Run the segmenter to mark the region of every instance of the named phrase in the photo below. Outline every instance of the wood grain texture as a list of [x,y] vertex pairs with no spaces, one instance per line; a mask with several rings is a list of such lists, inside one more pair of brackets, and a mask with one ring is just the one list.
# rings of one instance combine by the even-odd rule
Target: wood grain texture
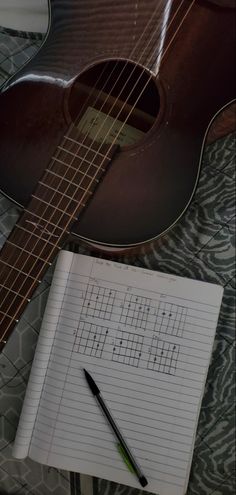
[[[30,196],[67,128],[70,91],[81,71],[101,60],[112,57],[128,58],[132,52],[132,60],[141,62],[150,70],[150,64],[147,58],[147,49],[142,53],[143,42],[135,46],[146,24],[158,6],[145,41],[150,38],[150,32],[155,31],[153,69],[154,74],[158,70],[158,89],[160,96],[161,117],[140,143],[120,151],[79,222],[73,226],[73,232],[81,239],[104,246],[132,246],[144,243],[161,235],[173,225],[187,208],[197,183],[203,142],[208,125],[216,112],[235,97],[234,45],[235,19],[233,10],[201,1],[195,3],[159,67],[160,33],[165,50],[191,2],[187,0],[183,4],[168,33],[163,32],[163,14],[166,1],[142,0],[137,3],[123,0],[119,5],[113,0],[97,1],[53,0],[52,5],[51,26],[49,34],[38,55],[12,79],[1,94],[0,129],[2,140],[0,145],[2,188],[5,193],[23,205],[27,204]],[[181,2],[170,1],[169,20],[173,18]],[[21,181],[23,172],[25,180]]]

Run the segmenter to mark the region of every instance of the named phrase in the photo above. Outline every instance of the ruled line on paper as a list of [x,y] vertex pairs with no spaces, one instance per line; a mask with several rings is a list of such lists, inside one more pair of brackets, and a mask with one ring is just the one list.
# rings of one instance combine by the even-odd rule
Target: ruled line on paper
[[[179,438],[183,438],[179,434],[175,433],[176,434],[172,434],[172,438],[168,439],[167,437],[158,435],[154,436],[150,434],[151,439],[155,438],[155,442],[150,442],[150,439],[146,439],[146,442],[149,448],[145,452],[151,452],[150,448],[153,444],[154,446],[158,445],[158,454],[163,452],[166,454],[170,450],[179,454],[186,454],[186,461],[188,457],[189,453],[190,442],[182,442]],[[43,409],[43,413],[41,410],[41,419],[39,425],[36,426],[35,431],[40,430],[39,426],[46,426],[46,427],[50,425],[49,420],[49,416],[45,414]],[[100,429],[90,425],[91,432],[85,435],[94,439],[94,434],[91,433],[94,431],[101,432],[104,439],[104,432],[102,431],[102,424],[96,421],[97,426],[101,425]],[[73,423],[64,423],[60,422],[60,432],[66,432],[70,431],[70,428],[73,428]],[[137,439],[137,435],[133,436],[130,435],[130,439],[134,441]],[[129,429],[130,432],[134,433],[138,433],[138,430]],[[83,420],[80,417],[81,426],[84,426]],[[181,445],[188,447],[185,451],[181,446]],[[139,447],[139,451],[144,449]],[[160,440],[159,445],[156,441]],[[142,443],[142,447],[146,444],[144,443]],[[47,411],[52,412],[49,408]],[[175,437],[178,437],[178,439],[175,440]],[[175,458],[174,455],[170,457]],[[164,433],[164,430],[161,431]],[[176,445],[176,448],[173,446]],[[94,419],[93,422],[94,425]]]
[[[150,406],[153,402],[154,398],[157,398],[159,402],[159,408],[160,406],[160,400],[164,407],[173,410],[173,402],[175,403],[174,407],[176,411],[180,411],[181,415],[183,412],[190,413],[194,411],[196,402],[185,401],[183,407],[178,407],[179,402],[179,398],[172,398],[159,394],[152,394],[153,401],[146,399],[150,394],[144,396],[146,404],[150,403]],[[52,383],[48,383],[47,389],[48,390],[44,392],[49,394],[49,403],[50,401],[50,396],[56,397],[60,397],[61,393],[61,388],[57,385],[56,380]],[[112,397],[112,391],[107,388],[104,391],[109,399],[115,404],[120,403],[127,398],[127,394],[121,394],[117,393],[116,396],[117,400],[110,399],[110,394]],[[65,395],[72,403],[73,401],[77,402],[77,392],[76,388],[72,386],[67,388]],[[129,395],[134,400],[140,401],[138,394],[135,396],[132,389],[127,389],[125,390],[129,390]],[[86,388],[84,393],[82,385],[80,388],[80,395],[83,397],[88,397],[89,395],[86,390]],[[180,402],[183,404],[183,401]]]
[[[88,437],[86,437],[86,443],[82,442],[78,446],[78,440],[73,437],[73,434],[70,436],[68,431],[62,430],[56,437],[58,441],[62,440],[63,441],[67,440],[68,444],[71,442],[72,446],[74,444],[73,451],[81,450],[79,449],[84,446],[90,448],[91,446],[90,452],[95,452],[95,447],[93,441],[89,442]],[[168,464],[168,468],[177,468],[181,471],[185,471],[185,464],[187,457],[181,458],[183,453],[181,450],[178,457],[165,454],[165,459],[169,459]],[[160,453],[158,456],[154,450],[152,451],[148,449],[139,449],[139,460],[147,460],[147,455],[152,455],[153,461],[154,462],[158,461],[159,466],[166,466],[166,462],[163,462],[163,455],[160,448]],[[116,460],[116,457],[114,457],[114,443],[105,439],[106,449],[110,459]],[[38,440],[43,440],[47,443],[47,433],[43,429],[37,428],[35,436]],[[175,461],[175,463],[171,464],[172,461]],[[37,436],[37,431],[40,436]],[[65,433],[63,437],[64,431]]]
[[[43,321],[43,329],[45,333],[56,324],[57,329],[54,341],[47,341],[51,348],[46,378],[42,393],[30,449],[33,457],[47,456],[48,461],[62,467],[63,459],[68,469],[74,470],[75,462],[78,470],[92,467],[91,474],[103,476],[108,479],[111,474],[114,481],[127,483],[137,487],[136,481],[127,471],[114,447],[115,442],[93,398],[89,394],[81,376],[81,367],[87,366],[95,376],[120,426],[143,468],[150,483],[148,489],[167,495],[169,485],[176,487],[171,493],[181,494],[186,481],[201,397],[213,341],[220,300],[219,290],[212,287],[211,295],[202,282],[196,283],[182,279],[162,277],[163,290],[160,290],[160,281],[156,275],[152,277],[138,269],[125,269],[117,264],[73,254],[71,274],[60,269],[60,260],[55,272],[53,293]],[[46,345],[41,343],[38,348],[39,361],[35,363],[35,372],[40,372],[40,365],[43,361]],[[31,380],[30,391],[33,395],[37,385],[37,374]],[[63,290],[66,275],[69,279]],[[65,299],[61,303],[62,291]],[[60,319],[56,320],[60,309]]]
[[[201,297],[201,293],[198,294],[199,298],[197,301],[189,297],[189,293],[185,292],[188,297],[173,296],[177,299],[187,301],[199,304],[203,307],[214,308],[217,312],[218,308],[218,304],[213,304],[205,299],[208,298]],[[78,283],[78,280],[84,280],[86,285],[91,284],[90,280],[87,280],[87,275],[76,272],[78,271],[71,270],[68,280],[68,288],[71,281],[72,281],[72,277],[75,277],[75,282]],[[150,293],[162,295],[166,297],[173,297],[170,293],[170,291],[164,291],[163,289],[160,291],[148,288],[149,290],[145,289],[147,293],[152,294]],[[191,283],[198,284],[200,287],[200,284],[204,285],[208,285],[208,287],[216,287],[216,285],[211,283],[207,284],[204,282],[202,282],[189,279],[187,280]],[[100,275],[99,279],[101,283],[109,284],[114,282],[107,279]],[[175,282],[180,283],[187,279],[180,277],[175,275]],[[135,285],[131,283],[129,286],[132,286],[132,289],[139,290],[140,286]],[[128,269],[127,271],[131,278],[130,272],[132,272],[132,267],[127,265]],[[96,271],[96,258],[93,258],[92,263]],[[117,288],[121,285],[125,285],[116,280],[115,284]],[[203,310],[201,311],[212,314],[215,314],[215,311]],[[56,275],[60,273],[66,273],[66,272],[58,268]],[[144,273],[143,268],[135,267],[136,270]],[[107,266],[104,264],[102,268],[104,273],[105,273]],[[58,275],[59,281],[63,280],[63,277]],[[112,261],[111,265],[118,267]],[[157,271],[155,274],[158,278],[159,274]],[[161,273],[160,275],[166,275]],[[144,276],[148,274],[146,273]]]
[[[194,370],[194,366],[197,368],[202,369],[202,367],[204,363],[197,364],[192,361],[191,365],[188,361],[184,361],[180,359],[178,361],[179,364],[178,366],[179,371],[185,371],[183,372],[189,371],[188,368],[181,368],[180,364],[185,364],[191,366],[191,372],[194,376],[195,373],[197,376],[201,375],[200,370],[196,371]],[[58,345],[54,346],[58,351],[62,350],[63,351],[67,350],[65,346],[67,343],[68,345],[68,350],[70,353],[70,349],[68,341],[63,339],[58,339],[58,342],[60,342],[64,343],[64,346]],[[189,354],[181,352],[181,356],[187,356],[188,358],[190,355],[192,360],[196,357]],[[201,356],[199,359],[205,362]],[[60,355],[59,353],[55,354],[59,357]],[[192,349],[188,347],[187,347],[187,349]],[[65,355],[62,356],[65,357]],[[108,365],[107,368],[109,368]],[[73,370],[73,365],[72,368]]]

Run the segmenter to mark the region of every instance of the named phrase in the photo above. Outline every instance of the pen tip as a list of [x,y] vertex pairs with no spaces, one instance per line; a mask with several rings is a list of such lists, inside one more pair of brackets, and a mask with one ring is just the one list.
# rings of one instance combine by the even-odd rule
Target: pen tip
[[85,377],[88,381],[91,377],[91,375],[87,372],[85,368],[83,369]]
[[85,377],[90,388],[92,392],[95,396],[99,394],[100,392],[100,391],[93,379],[91,375],[84,369],[84,371]]

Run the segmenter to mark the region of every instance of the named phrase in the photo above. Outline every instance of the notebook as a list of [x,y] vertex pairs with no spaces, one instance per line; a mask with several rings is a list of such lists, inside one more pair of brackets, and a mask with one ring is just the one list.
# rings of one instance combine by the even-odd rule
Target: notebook
[[141,488],[136,476],[129,471],[116,447],[116,440],[84,377],[84,367],[92,375],[100,389],[104,399],[148,482],[146,490],[161,495],[184,495],[188,482],[198,419],[222,297],[223,289],[219,286],[107,260],[61,251],[56,266],[38,341],[15,441],[13,455],[19,459],[27,456],[40,463],[109,480],[136,488]]

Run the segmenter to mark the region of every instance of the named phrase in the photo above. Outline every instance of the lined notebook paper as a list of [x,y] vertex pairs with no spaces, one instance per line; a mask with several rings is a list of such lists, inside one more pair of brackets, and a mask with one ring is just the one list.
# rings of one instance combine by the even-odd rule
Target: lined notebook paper
[[114,262],[63,251],[59,255],[45,312],[14,446],[14,455],[18,458],[29,457],[41,463],[87,474],[140,488],[135,475],[129,472],[116,447],[116,441],[84,378],[83,367],[90,371],[128,444],[148,481],[147,490],[162,495],[184,495],[187,486],[199,412],[217,324],[223,289],[216,285],[186,279]]

